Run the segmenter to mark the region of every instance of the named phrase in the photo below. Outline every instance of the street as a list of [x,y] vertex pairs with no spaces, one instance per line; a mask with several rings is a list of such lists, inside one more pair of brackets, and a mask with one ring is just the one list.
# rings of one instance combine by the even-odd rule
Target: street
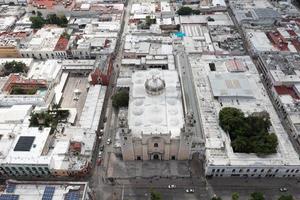
[[[258,191],[264,193],[267,200],[277,200],[279,196],[284,193],[279,191],[279,187],[286,187],[289,193],[293,194],[296,199],[300,199],[300,183],[295,179],[283,179],[267,178],[261,179],[239,178],[219,178],[205,179],[203,166],[205,161],[198,156],[193,156],[193,158],[188,164],[188,168],[190,173],[190,177],[182,177],[170,176],[169,178],[163,177],[131,177],[115,178],[111,179],[107,177],[107,172],[111,155],[114,151],[113,144],[107,145],[106,140],[111,137],[113,143],[115,136],[117,124],[117,111],[112,107],[111,98],[115,91],[115,87],[120,69],[125,36],[128,30],[129,12],[134,1],[128,0],[127,8],[125,8],[121,29],[118,42],[116,46],[114,62],[114,70],[108,90],[108,95],[106,111],[105,113],[106,121],[101,142],[99,141],[95,155],[97,158],[100,145],[104,145],[104,150],[102,156],[102,161],[100,165],[95,165],[92,175],[89,181],[91,187],[95,194],[97,200],[149,200],[151,191],[159,192],[162,196],[162,200],[181,200],[185,199],[192,200],[208,200],[215,194],[222,197],[223,200],[230,200],[232,192],[238,192],[241,200],[248,199],[250,194]],[[185,53],[183,45],[175,45],[174,50],[175,62],[178,69],[183,89],[184,106],[185,114],[188,112],[193,112],[196,122],[196,130],[195,141],[199,142],[201,147],[203,147],[205,137],[201,126],[201,120],[197,98],[195,98],[195,90],[192,75],[192,70],[188,59],[188,55]],[[187,193],[185,189],[195,189],[194,193]],[[172,189],[167,188],[169,184],[176,185],[176,188]],[[233,17],[233,20],[237,27],[236,21]],[[243,30],[239,29],[240,33]],[[232,17],[234,16],[229,12]]]

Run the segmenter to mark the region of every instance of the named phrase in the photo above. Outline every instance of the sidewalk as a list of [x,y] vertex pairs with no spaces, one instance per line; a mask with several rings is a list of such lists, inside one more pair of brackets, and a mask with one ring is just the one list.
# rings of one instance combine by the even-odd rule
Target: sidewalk
[[176,177],[181,177],[183,178],[190,177],[190,170],[188,161],[175,161],[177,160],[168,161],[123,161],[116,157],[115,154],[111,153],[110,156],[107,172],[107,178],[127,179],[130,178],[148,178],[159,177],[163,178]]

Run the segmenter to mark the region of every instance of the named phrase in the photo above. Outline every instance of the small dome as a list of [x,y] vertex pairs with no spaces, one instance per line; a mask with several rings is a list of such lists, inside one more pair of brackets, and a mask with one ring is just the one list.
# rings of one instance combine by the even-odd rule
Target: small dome
[[152,78],[147,79],[145,83],[145,87],[148,94],[154,95],[158,95],[162,93],[163,93],[163,92],[165,88],[165,81],[160,78],[161,77],[156,76],[152,76]]

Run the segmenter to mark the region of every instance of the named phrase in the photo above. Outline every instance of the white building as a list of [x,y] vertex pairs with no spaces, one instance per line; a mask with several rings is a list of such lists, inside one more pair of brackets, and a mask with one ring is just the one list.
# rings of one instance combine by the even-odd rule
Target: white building
[[130,90],[130,94],[128,111],[124,111],[119,114],[119,127],[118,134],[123,160],[185,160],[189,159],[192,142],[192,136],[194,133],[194,123],[193,116],[187,114],[185,122],[183,113],[181,90],[177,72],[176,71],[152,69],[152,70],[134,72],[129,84]]
[[[233,176],[256,177],[287,177],[300,176],[300,164],[299,157],[292,145],[270,100],[262,84],[258,73],[254,65],[249,57],[228,57],[202,56],[201,58],[194,56],[190,56],[190,61],[193,72],[197,98],[199,103],[202,125],[205,137],[206,156],[205,171],[207,176]],[[218,119],[219,111],[224,107],[233,107],[241,109],[247,115],[257,112],[268,111],[271,123],[271,131],[275,133],[278,139],[277,153],[261,156],[251,153],[237,153],[233,151],[229,135],[219,126]]]
[[63,59],[67,58],[67,54],[66,52],[68,45],[68,39],[63,38],[62,35],[65,31],[65,29],[64,28],[52,27],[44,27],[36,32],[29,40],[28,42],[22,42],[20,45],[19,49],[21,56],[25,58],[48,59],[50,58],[55,59]]
[[296,141],[300,144],[300,106],[299,108],[300,100],[300,67],[300,58],[298,54],[284,55],[280,55],[276,54],[274,55],[271,54],[267,55],[260,55],[258,61],[260,69],[263,73],[263,77],[270,90],[277,108],[281,113],[286,120],[288,128],[291,134]]
[[0,192],[0,199],[21,199],[25,200],[34,199],[53,199],[58,200],[71,199],[84,200],[88,200],[92,199],[92,194],[87,182],[66,182],[60,181],[62,182],[42,181],[25,181],[7,180],[5,190]]
[[[79,126],[72,126],[68,124],[59,124],[56,132],[49,127],[40,128],[38,127],[29,127],[29,120],[32,109],[32,105],[19,105],[2,107],[0,110],[0,134],[1,138],[0,143],[0,174],[5,177],[22,176],[83,176],[89,171],[93,153],[95,148],[96,132],[99,122],[106,90],[105,86],[97,85],[91,87],[88,93],[79,122]],[[36,107],[34,111],[45,110],[47,107]]]

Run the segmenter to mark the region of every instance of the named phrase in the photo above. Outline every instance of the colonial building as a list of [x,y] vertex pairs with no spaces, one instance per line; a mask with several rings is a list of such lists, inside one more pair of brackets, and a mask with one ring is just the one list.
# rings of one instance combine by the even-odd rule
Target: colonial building
[[118,133],[120,140],[120,144],[123,160],[189,160],[192,143],[192,137],[194,133],[194,125],[195,121],[192,114],[188,114],[184,117],[180,84],[177,72],[172,70],[151,69],[153,70],[141,71],[133,73],[131,80],[129,84],[130,92],[129,105],[128,110],[122,110],[119,115],[119,126]]

